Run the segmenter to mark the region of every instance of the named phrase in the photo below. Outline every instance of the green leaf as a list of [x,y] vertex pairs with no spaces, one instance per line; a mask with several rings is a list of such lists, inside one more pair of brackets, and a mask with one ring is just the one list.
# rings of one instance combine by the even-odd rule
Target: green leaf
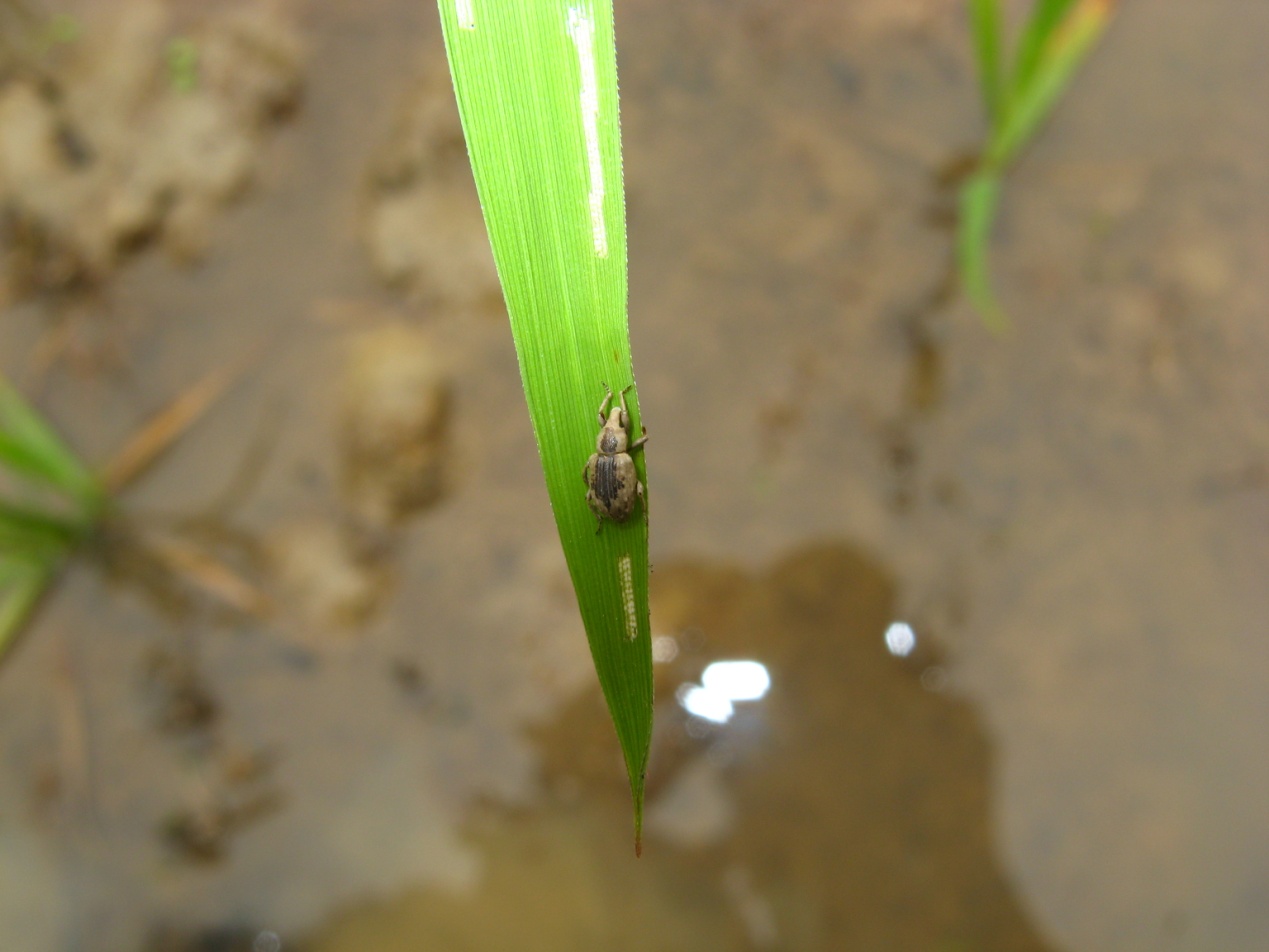
[[993,127],[1001,120],[1006,94],[1003,78],[1003,56],[1001,44],[1003,18],[999,0],[970,0],[971,31],[974,41],[976,62],[985,108],[990,122]]
[[98,480],[60,438],[4,379],[0,376],[0,464],[17,474],[50,488],[56,488],[70,495],[86,513],[96,513],[104,503],[105,494]]
[[54,466],[31,445],[0,429],[0,463],[14,474],[43,485],[51,484],[56,485],[58,476]]
[[14,557],[0,552],[0,591],[4,591],[13,585],[19,583],[35,569],[39,568],[43,563],[36,560],[20,557]]
[[1111,5],[1105,0],[1082,0],[1069,14],[1066,19],[1045,38],[1039,59],[1025,85],[1015,90],[1004,121],[990,141],[986,156],[986,163],[1002,169],[1030,139],[1066,90],[1075,72],[1102,34],[1109,20]]
[[[609,0],[439,0],[449,62],[477,188],[508,309],[526,397],[553,510],[598,675],[625,759],[634,805],[638,851],[646,766],[651,736],[653,689],[647,590],[648,558],[646,508],[641,508],[625,523],[604,522],[600,532],[586,502],[583,470],[599,431],[595,412],[608,385],[616,392],[634,383],[626,313],[626,240],[612,7]],[[640,433],[637,391],[628,394],[632,433]],[[634,456],[640,477],[647,484],[641,451]]]
[[166,54],[169,82],[172,88],[179,93],[188,93],[195,90],[199,83],[199,47],[190,37],[174,37],[167,45]]
[[50,548],[68,550],[76,544],[91,527],[91,523],[77,523],[38,509],[16,505],[0,500],[0,554],[21,553],[28,551],[44,551]]
[[988,250],[1000,194],[1000,176],[988,170],[980,170],[963,184],[960,194],[957,251],[958,268],[965,291],[989,328],[997,332],[1003,332],[1008,326],[1007,317],[996,301],[991,284],[988,262]]
[[52,16],[44,26],[36,39],[36,46],[42,56],[57,46],[73,42],[79,39],[83,32],[82,24],[74,17],[68,14],[63,13]]
[[1107,26],[1115,0],[1037,0],[1025,25],[1007,90],[1002,90],[1001,16],[998,4],[987,0],[970,0],[980,79],[993,121],[991,134],[981,157],[978,172],[961,187],[956,255],[962,284],[988,326],[998,331],[1006,328],[1007,320],[992,294],[988,263],[988,246],[999,198],[1001,179],[1018,152],[1028,143],[1067,88],[1076,70]]
[[57,568],[51,565],[21,564],[0,560],[0,658],[2,658],[11,646],[16,636],[52,580]]
[[1045,46],[1077,0],[1036,0],[1019,39],[1014,71],[1010,81],[1011,89],[1016,92],[1029,84],[1040,61]]

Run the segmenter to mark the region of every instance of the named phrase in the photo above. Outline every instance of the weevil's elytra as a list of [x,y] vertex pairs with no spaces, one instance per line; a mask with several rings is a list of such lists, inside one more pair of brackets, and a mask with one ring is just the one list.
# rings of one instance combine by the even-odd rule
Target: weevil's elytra
[[615,522],[625,522],[643,498],[644,488],[637,476],[631,453],[641,448],[648,438],[645,430],[638,440],[631,442],[629,436],[630,421],[625,399],[629,386],[619,393],[619,406],[612,406],[613,392],[605,385],[606,394],[598,409],[598,421],[601,428],[596,441],[597,452],[590,457],[584,469],[583,477],[588,488],[587,503],[596,515],[598,532],[605,517]]

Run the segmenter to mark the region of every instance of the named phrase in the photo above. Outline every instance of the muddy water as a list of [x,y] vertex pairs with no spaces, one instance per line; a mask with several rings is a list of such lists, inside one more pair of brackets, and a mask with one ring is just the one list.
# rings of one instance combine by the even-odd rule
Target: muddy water
[[[801,547],[765,572],[672,563],[657,566],[654,597],[660,622],[676,633],[677,655],[659,669],[660,720],[646,862],[633,862],[620,832],[627,805],[604,771],[612,756],[599,702],[587,694],[540,733],[547,793],[542,817],[526,822],[482,815],[473,821],[474,837],[490,851],[491,864],[475,895],[446,902],[433,891],[420,891],[343,916],[316,949],[434,947],[463,934],[468,947],[541,949],[636,948],[957,948],[1044,949],[996,861],[990,833],[990,744],[971,705],[941,692],[944,659],[928,644],[902,659],[890,655],[878,635],[894,617],[894,582],[870,557],[835,543]],[[762,661],[772,673],[773,689],[762,701],[737,702],[737,716],[723,726],[692,719],[674,701],[675,687],[700,679],[704,664],[720,655]],[[481,916],[480,908],[503,910],[498,916]]]
[[[206,599],[166,613],[135,588],[81,567],[70,574],[0,674],[0,949],[21,951],[274,947],[335,951],[367,948],[1256,949],[1267,943],[1266,737],[1269,389],[1266,77],[1259,50],[1269,13],[1235,1],[1129,5],[1048,132],[1011,178],[993,264],[1014,332],[993,340],[945,287],[949,235],[940,174],[975,144],[978,116],[957,4],[868,2],[720,10],[639,0],[617,8],[630,223],[632,333],[649,428],[656,628],[665,639],[645,859],[631,858],[624,784],[554,540],[505,321],[488,299],[427,280],[428,262],[465,263],[471,208],[437,169],[445,149],[397,142],[403,115],[422,123],[439,41],[428,5],[381,0],[294,8],[307,54],[299,112],[260,140],[252,190],[209,221],[202,263],[179,268],[153,249],[131,258],[85,301],[36,295],[9,307],[0,323],[0,360],[92,459],[103,459],[164,400],[211,367],[246,363],[232,390],[126,499],[141,521],[205,515],[249,541],[260,585],[289,579],[269,620],[232,617]],[[350,362],[368,337],[403,324],[423,333],[449,388],[441,501],[387,525],[367,524],[341,452]],[[713,660],[760,660],[773,686],[722,726],[689,716],[675,698]],[[380,279],[385,232],[418,271],[393,288]],[[379,213],[396,201],[440,212],[402,236]],[[916,632],[911,655],[890,654],[883,634],[900,618]],[[53,324],[68,342],[43,375],[31,370]],[[385,174],[385,149],[407,172]]]

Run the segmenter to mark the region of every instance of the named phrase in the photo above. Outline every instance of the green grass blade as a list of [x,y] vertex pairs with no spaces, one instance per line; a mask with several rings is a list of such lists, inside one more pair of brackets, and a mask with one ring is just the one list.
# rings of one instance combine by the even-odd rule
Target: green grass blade
[[52,580],[56,571],[53,565],[16,565],[0,561],[0,660],[4,657],[18,633]]
[[12,557],[0,552],[0,592],[4,592],[22,583],[29,575],[43,567],[46,563],[42,560],[23,557]]
[[24,506],[19,506],[0,500],[0,554],[19,553],[36,549],[42,550],[48,547],[68,549],[78,543],[92,525],[87,522],[74,522],[44,511]]
[[974,42],[977,69],[986,111],[993,128],[1001,121],[1007,92],[1004,83],[1004,70],[1002,44],[1003,18],[999,0],[970,0],[971,31]]
[[1010,103],[1006,120],[989,144],[985,162],[1002,169],[1029,140],[1067,88],[1076,70],[1086,57],[1107,26],[1113,6],[1108,0],[1081,0],[1057,29],[1048,37],[1029,81],[1025,86],[1016,90]]
[[1000,193],[1000,177],[989,170],[980,170],[963,184],[961,189],[956,253],[959,272],[965,291],[989,328],[1002,333],[1008,326],[1007,317],[995,299],[991,284],[988,261],[988,251]]
[[1077,0],[1036,0],[1020,36],[1016,55],[1014,72],[1010,78],[1010,88],[1015,92],[1025,87],[1030,83],[1041,60],[1043,49]]
[[87,511],[96,511],[103,503],[105,494],[98,480],[59,437],[4,378],[0,376],[0,464],[25,477],[61,490],[71,496]]
[[34,447],[4,430],[0,430],[0,465],[9,470],[12,474],[23,477],[46,487],[54,486],[61,487],[55,476],[55,468]]
[[[617,390],[634,383],[626,314],[626,237],[611,0],[439,0],[448,56],[474,175],[508,309],[526,397],[555,518],[599,678],[625,758],[634,804],[638,847],[653,701],[647,586],[648,563],[646,508],[622,524],[605,522],[600,533],[586,502],[582,472],[598,433],[596,413],[606,384]],[[633,434],[640,433],[637,392],[629,393]],[[645,483],[642,453],[635,454],[636,464]]]

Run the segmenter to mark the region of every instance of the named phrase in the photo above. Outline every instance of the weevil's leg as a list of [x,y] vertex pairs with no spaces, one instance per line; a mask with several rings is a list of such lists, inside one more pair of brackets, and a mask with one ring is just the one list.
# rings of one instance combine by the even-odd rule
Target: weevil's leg
[[599,406],[598,411],[598,421],[600,426],[606,425],[606,421],[605,410],[611,402],[612,397],[612,393],[607,384],[603,384],[606,392],[606,396]]
[[629,444],[627,451],[629,453],[642,447],[648,440],[648,435],[645,427],[642,427],[642,436],[637,440]]
[[596,512],[597,526],[595,532],[596,536],[600,533],[603,523],[603,517]]
[[619,395],[621,411],[621,421],[623,428],[628,429],[630,421],[625,396],[626,393],[634,387],[633,383],[622,390]]

